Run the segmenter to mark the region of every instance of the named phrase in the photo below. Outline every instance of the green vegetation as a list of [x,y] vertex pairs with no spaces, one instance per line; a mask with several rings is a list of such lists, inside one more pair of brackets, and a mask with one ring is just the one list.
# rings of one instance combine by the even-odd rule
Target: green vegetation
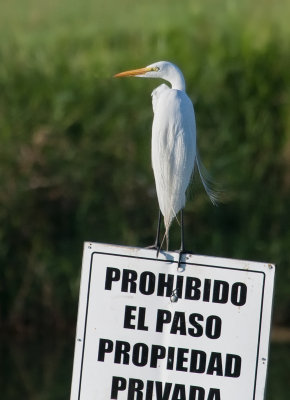
[[[67,338],[56,341],[54,337],[50,336],[49,340],[41,341],[29,340],[24,342],[20,340],[14,342],[12,346],[3,346],[3,340],[0,344],[1,360],[1,373],[0,377],[1,393],[2,398],[6,400],[12,400],[22,398],[33,400],[65,400],[69,398],[73,357],[73,337]],[[267,395],[265,400],[288,400],[290,387],[289,380],[290,358],[289,360],[290,344],[273,344],[271,347],[271,361],[269,366]]]
[[[53,344],[45,351],[41,342],[1,345],[3,398],[60,399],[68,397],[71,372],[73,339],[55,350],[55,332],[67,328],[72,332],[75,326],[82,250],[82,243],[87,240],[128,245],[147,246],[153,242],[157,215],[157,204],[150,162],[150,147],[152,114],[150,93],[159,82],[135,79],[113,80],[111,75],[122,70],[146,65],[162,59],[175,62],[184,71],[188,92],[195,105],[198,128],[198,139],[203,161],[215,178],[225,189],[227,201],[216,208],[212,207],[197,180],[191,191],[186,210],[186,228],[187,246],[197,253],[273,262],[277,264],[274,323],[289,326],[290,244],[290,111],[289,90],[290,84],[289,1],[187,0],[107,1],[95,0],[10,0],[1,2],[0,9],[0,279],[0,331],[40,332],[45,330],[45,337],[53,335]],[[272,348],[267,399],[286,400],[289,396],[289,344],[275,344]],[[176,223],[171,230],[171,249],[178,248],[178,227]]]
[[[0,185],[1,324],[18,329],[53,325],[60,327],[75,324],[81,258],[83,241],[88,240],[128,245],[147,246],[153,241],[157,214],[157,205],[150,162],[150,143],[152,112],[150,94],[157,82],[133,79],[114,80],[110,77],[116,72],[164,59],[174,61],[184,72],[189,94],[195,104],[198,128],[199,144],[204,162],[227,193],[227,202],[217,208],[212,207],[199,185],[192,192],[186,210],[187,246],[197,253],[273,262],[277,264],[276,297],[274,319],[276,323],[289,324],[289,295],[290,273],[289,256],[290,230],[289,197],[290,193],[289,44],[289,2],[264,0],[258,3],[231,1],[142,1],[125,0],[117,6],[115,1],[60,1],[12,0],[0,5]],[[178,230],[175,224],[171,236],[171,249],[178,247]]]

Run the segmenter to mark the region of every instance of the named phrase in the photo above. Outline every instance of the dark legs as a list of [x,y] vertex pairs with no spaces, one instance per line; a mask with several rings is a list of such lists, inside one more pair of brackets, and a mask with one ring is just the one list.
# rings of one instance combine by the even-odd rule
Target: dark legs
[[[180,233],[181,237],[180,248],[178,251],[179,255],[177,270],[182,270],[182,265],[181,267],[182,261],[182,255],[187,253],[189,252],[185,250],[184,229],[184,219],[183,210],[181,210],[180,215],[181,215],[180,220]],[[148,248],[157,250],[156,257],[158,257],[160,250],[161,245],[160,238],[160,232],[162,215],[160,209],[159,210],[158,222],[157,229],[155,243],[151,246],[148,247]]]
[[181,235],[181,241],[179,253],[178,265],[177,268],[178,270],[182,269],[181,264],[182,255],[186,253],[184,242],[184,227],[183,212],[183,208],[181,211],[181,219],[180,223]]
[[184,251],[185,250],[184,239],[184,227],[183,212],[183,208],[181,211],[181,242],[180,251]]
[[159,253],[160,247],[160,234],[161,220],[162,216],[161,218],[161,212],[159,208],[158,223],[156,236],[155,243],[156,250],[157,248]]
[[161,217],[162,219],[160,208],[159,211],[158,222],[157,229],[155,243],[151,246],[149,246],[149,248],[154,249],[158,250],[157,251],[156,257],[158,257],[160,249],[160,244],[161,246],[160,239],[160,235],[161,221]]

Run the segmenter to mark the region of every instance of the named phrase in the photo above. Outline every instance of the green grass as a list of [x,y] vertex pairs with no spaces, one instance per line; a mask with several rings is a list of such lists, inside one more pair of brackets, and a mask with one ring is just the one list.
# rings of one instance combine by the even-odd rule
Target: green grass
[[[6,400],[15,400],[21,398],[28,398],[31,400],[64,400],[69,398],[72,372],[74,345],[74,339],[71,335],[64,337],[46,335],[45,340],[34,337],[24,341],[20,339],[11,341],[11,338],[1,338],[0,349],[1,353],[0,376],[1,395]],[[290,367],[289,356],[289,344],[281,344],[273,343],[271,348],[268,377],[267,381],[266,400],[288,400],[290,387],[288,376]]]
[[[11,40],[16,42],[27,48],[31,46],[38,50],[46,46],[51,47],[57,42],[62,40],[76,42],[84,40],[94,43],[94,50],[98,52],[99,58],[103,58],[108,36],[118,41],[118,52],[109,56],[114,60],[115,56],[128,58],[128,65],[132,60],[132,53],[138,48],[138,55],[137,59],[141,60],[148,51],[142,46],[151,34],[150,49],[151,60],[156,58],[156,54],[167,56],[172,40],[165,42],[167,30],[178,33],[182,32],[187,35],[195,34],[199,41],[205,42],[219,40],[221,35],[226,33],[235,37],[237,30],[245,41],[249,40],[253,41],[255,46],[262,46],[274,35],[282,41],[286,41],[289,33],[289,23],[290,8],[288,0],[279,0],[275,2],[268,0],[264,0],[254,3],[249,0],[240,1],[236,0],[207,0],[196,2],[185,0],[178,2],[171,0],[166,0],[139,2],[132,0],[123,0],[117,4],[114,0],[101,1],[87,0],[62,1],[52,0],[48,2],[41,0],[11,0],[0,5],[0,23],[1,47],[9,47]],[[130,48],[130,43],[121,39],[124,33],[134,38],[134,48]],[[193,63],[198,55],[193,48],[188,63]],[[186,43],[180,41],[179,46],[185,51]]]
[[[196,179],[191,191],[185,214],[187,245],[196,253],[273,262],[277,264],[274,323],[289,324],[289,305],[290,265],[289,260],[290,134],[289,68],[290,1],[263,1],[175,0],[122,1],[64,0],[11,0],[0,3],[0,277],[1,330],[34,331],[54,332],[68,325],[75,329],[82,245],[85,240],[143,246],[153,242],[157,213],[157,204],[150,162],[150,141],[152,117],[150,93],[158,82],[134,79],[114,80],[111,75],[121,70],[146,65],[158,60],[171,60],[180,66],[186,78],[187,90],[195,105],[200,149],[205,164],[226,191],[228,200],[217,208],[211,206]],[[32,399],[68,398],[73,350],[48,351],[45,357],[39,357],[38,343],[31,346],[5,346],[3,370],[4,397],[11,400],[23,395]],[[275,344],[271,351],[267,400],[286,400],[289,396],[289,345]],[[171,249],[178,248],[178,228],[176,223],[171,230]],[[37,368],[27,368],[33,359]]]
[[[89,240],[144,246],[153,241],[157,205],[150,162],[150,135],[152,116],[150,93],[158,82],[133,79],[113,80],[112,75],[120,70],[146,65],[157,60],[167,59],[177,63],[184,72],[188,92],[195,105],[202,159],[226,190],[229,201],[216,209],[211,207],[200,187],[193,189],[186,210],[186,231],[189,247],[199,253],[277,262],[277,280],[275,322],[288,323],[290,270],[289,265],[289,147],[289,69],[289,1],[265,1],[259,3],[231,1],[124,1],[117,6],[115,1],[61,1],[11,0],[0,5],[0,185],[0,258],[4,274],[1,292],[2,322],[10,325],[54,322],[57,326],[75,320],[74,308],[66,312],[77,301],[82,241]],[[170,248],[178,247],[178,230],[173,225]]]

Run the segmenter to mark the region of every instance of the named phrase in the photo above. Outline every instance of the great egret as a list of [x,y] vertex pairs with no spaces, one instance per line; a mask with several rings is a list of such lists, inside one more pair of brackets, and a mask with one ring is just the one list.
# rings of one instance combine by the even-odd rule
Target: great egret
[[163,83],[152,91],[152,103],[154,115],[152,130],[152,146],[151,151],[153,168],[159,205],[159,216],[157,232],[154,248],[159,252],[160,248],[160,230],[161,212],[164,218],[165,234],[168,243],[169,229],[173,219],[181,210],[181,242],[178,266],[180,266],[181,254],[185,252],[183,222],[183,210],[186,200],[186,191],[193,173],[195,162],[197,166],[203,185],[213,204],[217,202],[217,194],[210,185],[207,176],[206,171],[201,162],[196,148],[196,127],[194,109],[191,101],[185,91],[185,81],[182,73],[176,65],[166,61],[161,61],[148,65],[147,67],[118,73],[113,77],[123,77],[132,76],[144,78],[160,78],[170,83],[172,88]]

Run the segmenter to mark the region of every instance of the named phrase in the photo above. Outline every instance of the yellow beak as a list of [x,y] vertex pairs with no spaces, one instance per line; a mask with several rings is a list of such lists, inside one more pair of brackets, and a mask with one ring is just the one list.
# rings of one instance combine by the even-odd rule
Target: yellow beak
[[115,74],[113,77],[124,77],[131,76],[142,75],[148,72],[152,71],[152,68],[146,67],[144,68],[143,68],[132,70],[127,71]]

